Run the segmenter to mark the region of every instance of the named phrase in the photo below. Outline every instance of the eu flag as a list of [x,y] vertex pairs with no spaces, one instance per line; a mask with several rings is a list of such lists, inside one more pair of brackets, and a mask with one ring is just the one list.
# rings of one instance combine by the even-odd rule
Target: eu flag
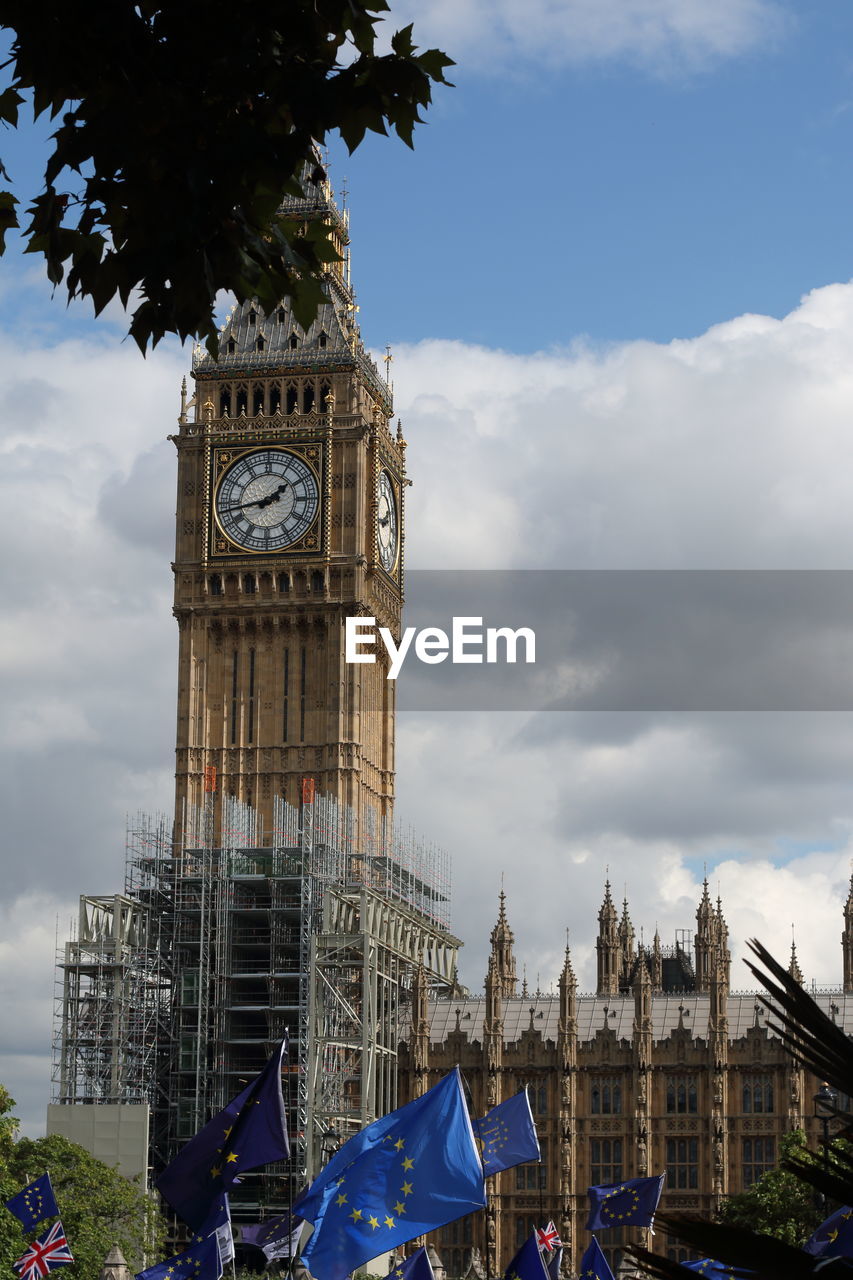
[[[384,1134],[378,1144],[366,1145],[353,1139],[354,1160],[339,1162],[335,1180],[320,1174],[321,1192],[318,1206],[313,1185],[299,1205],[299,1215],[314,1223],[314,1232],[302,1250],[302,1259],[312,1274],[327,1280],[341,1280],[360,1265],[401,1244],[485,1206],[486,1199],[482,1167],[456,1068],[423,1096],[385,1117]],[[347,1152],[348,1142],[337,1155]]]
[[46,1218],[60,1216],[48,1172],[46,1172],[4,1203],[8,1210],[20,1220],[25,1235]]
[[546,1268],[534,1233],[529,1237],[516,1254],[505,1273],[505,1280],[548,1280]]
[[235,1255],[228,1194],[223,1191],[215,1200],[210,1212],[194,1237],[192,1243],[200,1243],[209,1236],[215,1233],[219,1243],[220,1254],[223,1267],[233,1259]]
[[214,1234],[199,1242],[195,1242],[185,1251],[136,1274],[136,1280],[181,1280],[182,1276],[188,1280],[220,1280],[223,1270],[217,1238]]
[[815,1256],[836,1257],[853,1257],[853,1208],[843,1205],[819,1226],[803,1247],[805,1251]]
[[403,1260],[389,1270],[388,1274],[389,1280],[434,1280],[434,1274],[426,1248],[422,1246],[409,1257]]
[[518,1094],[497,1105],[475,1124],[482,1143],[482,1156],[485,1176],[491,1176],[521,1163],[541,1160],[540,1150],[526,1087]]
[[613,1274],[606,1257],[594,1235],[581,1260],[579,1276],[579,1280],[614,1280]]
[[289,1150],[281,1085],[281,1063],[288,1044],[286,1038],[253,1082],[187,1143],[155,1183],[162,1195],[191,1228],[199,1230],[222,1192],[230,1187],[241,1173],[287,1157]]
[[630,1225],[651,1226],[662,1190],[665,1174],[652,1177],[630,1179],[623,1182],[589,1187],[588,1192],[591,1207],[590,1216],[586,1226],[588,1230],[593,1230]]
[[741,1277],[752,1273],[746,1272],[739,1268],[732,1268],[723,1263],[706,1258],[695,1261],[681,1263],[682,1266],[710,1280],[737,1280]]
[[290,1260],[296,1256],[302,1225],[301,1220],[294,1220],[290,1212],[286,1212],[262,1223],[241,1226],[241,1240],[262,1249],[268,1261],[285,1258]]

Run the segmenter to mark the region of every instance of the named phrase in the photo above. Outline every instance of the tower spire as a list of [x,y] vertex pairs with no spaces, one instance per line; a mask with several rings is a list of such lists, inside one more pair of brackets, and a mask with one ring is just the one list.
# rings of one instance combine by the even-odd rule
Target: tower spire
[[503,998],[507,998],[515,995],[517,986],[516,965],[513,948],[514,935],[509,925],[506,913],[506,896],[502,887],[499,896],[499,909],[497,921],[491,933],[491,953],[490,962],[495,980],[498,984]]
[[791,952],[788,970],[789,974],[802,986],[804,982],[803,974],[798,961],[794,931],[794,924],[792,923],[791,927],[792,933]]
[[597,956],[597,991],[599,995],[614,995],[618,993],[620,974],[620,943],[617,912],[611,894],[609,876],[605,883],[605,890],[603,902],[598,914],[599,930],[596,946]]

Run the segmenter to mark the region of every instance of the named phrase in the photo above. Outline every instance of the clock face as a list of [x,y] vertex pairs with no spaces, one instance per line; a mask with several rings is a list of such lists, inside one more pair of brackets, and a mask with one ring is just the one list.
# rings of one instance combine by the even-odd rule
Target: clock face
[[301,539],[315,521],[319,507],[319,489],[316,473],[299,455],[277,448],[265,448],[249,452],[237,458],[224,472],[216,490],[214,505],[216,519],[221,529],[231,541],[248,551],[272,553],[286,548]]
[[377,501],[377,540],[380,562],[388,574],[393,571],[397,560],[398,546],[398,525],[397,504],[394,489],[388,472],[382,471],[379,475]]

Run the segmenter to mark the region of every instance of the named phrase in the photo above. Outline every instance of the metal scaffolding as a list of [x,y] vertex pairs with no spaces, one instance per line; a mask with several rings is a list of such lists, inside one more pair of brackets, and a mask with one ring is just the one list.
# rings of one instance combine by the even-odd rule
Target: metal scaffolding
[[128,833],[126,885],[124,894],[80,897],[77,923],[71,938],[57,954],[55,1003],[52,1101],[59,1103],[156,1103],[161,1079],[163,1046],[170,1026],[172,985],[171,958],[163,933],[171,891],[164,870],[171,853],[162,819],[141,819]]
[[458,941],[419,912],[366,887],[328,888],[324,896],[322,928],[312,937],[308,1082],[309,1112],[305,1129],[311,1137],[307,1153],[308,1177],[315,1176],[327,1153],[375,1118],[396,1107],[398,1047],[402,1038],[401,1019],[409,1009],[412,976],[419,965],[435,990],[449,992],[455,981]]
[[[55,1102],[137,1100],[151,1103],[154,1172],[260,1070],[276,1043],[289,1036],[284,1092],[293,1150],[289,1163],[248,1176],[232,1199],[235,1219],[280,1211],[334,1142],[396,1105],[397,1047],[414,967],[422,963],[437,987],[452,985],[458,941],[448,933],[449,881],[447,858],[369,815],[360,832],[353,813],[328,797],[316,796],[307,778],[300,807],[277,801],[270,833],[260,830],[255,810],[210,788],[203,805],[183,813],[183,846],[174,848],[166,822],[139,818],[128,830],[125,894],[110,898],[81,898],[79,929],[58,960],[61,979],[56,1011]],[[212,844],[218,816],[220,840]]]

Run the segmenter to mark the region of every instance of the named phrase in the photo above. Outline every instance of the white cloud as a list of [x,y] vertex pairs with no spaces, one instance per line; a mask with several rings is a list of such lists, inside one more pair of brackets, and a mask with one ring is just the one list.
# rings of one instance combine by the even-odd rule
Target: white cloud
[[661,344],[630,342],[599,349],[581,344],[525,357],[446,341],[429,341],[397,350],[396,383],[414,484],[409,500],[408,559],[412,567],[729,568],[846,568],[853,529],[853,509],[845,496],[853,448],[849,426],[853,381],[849,352],[853,331],[853,286],[836,284],[810,293],[796,310],[782,319],[746,316],[715,327],[697,338]]
[[460,68],[520,73],[618,60],[657,74],[693,70],[772,44],[790,23],[781,5],[771,0],[720,0],[711,6],[700,0],[534,0],[522,6],[507,0],[396,0],[388,23],[394,30],[413,20],[419,45],[439,45],[460,64]]

